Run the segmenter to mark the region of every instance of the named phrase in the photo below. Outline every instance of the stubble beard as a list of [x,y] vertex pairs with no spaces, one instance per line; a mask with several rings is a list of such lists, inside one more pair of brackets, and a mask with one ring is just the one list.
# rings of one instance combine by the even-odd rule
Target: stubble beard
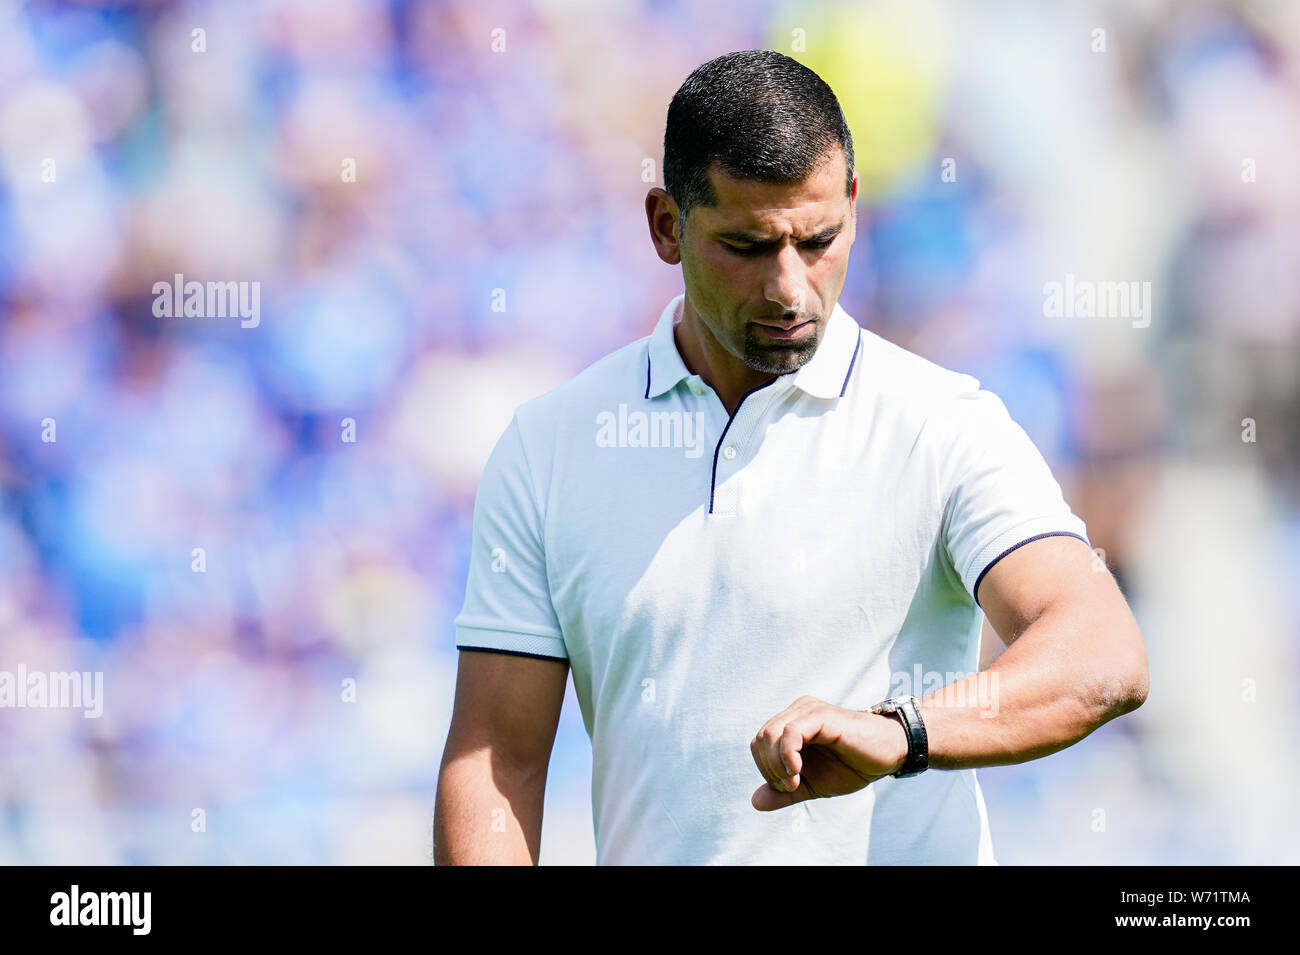
[[751,329],[747,330],[743,341],[742,360],[750,369],[766,374],[783,375],[795,371],[812,359],[820,341],[820,333],[810,336],[808,340],[779,345],[766,344],[760,341],[758,334]]

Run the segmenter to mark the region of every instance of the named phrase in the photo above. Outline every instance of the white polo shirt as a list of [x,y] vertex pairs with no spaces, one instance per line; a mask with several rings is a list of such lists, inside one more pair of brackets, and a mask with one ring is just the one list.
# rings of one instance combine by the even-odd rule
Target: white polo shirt
[[490,457],[478,489],[467,595],[456,625],[457,647],[569,660],[593,755],[593,815],[599,864],[995,864],[985,809],[974,771],[929,771],[908,779],[884,778],[856,793],[764,813],[751,808],[750,795],[762,782],[748,744],[765,721],[804,694],[862,710],[891,695],[926,693],[977,671],[983,613],[972,596],[981,577],[999,558],[1029,540],[1060,533],[1088,539],[1040,454],[1000,401],[972,377],[944,369],[864,329],[837,304],[815,355],[806,365],[748,393],[730,419],[716,392],[686,368],[672,336],[685,296],[670,301],[652,334],[608,355],[556,390],[521,406]]

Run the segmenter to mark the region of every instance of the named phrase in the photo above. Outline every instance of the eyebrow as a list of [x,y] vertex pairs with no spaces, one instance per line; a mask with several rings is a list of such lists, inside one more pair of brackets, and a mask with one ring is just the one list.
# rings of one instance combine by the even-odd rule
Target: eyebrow
[[[748,244],[762,246],[772,246],[778,244],[778,240],[773,240],[754,232],[747,230],[739,230],[715,233],[716,238],[733,242],[742,242]],[[820,241],[832,238],[840,233],[845,227],[845,220],[825,228],[814,234],[798,241],[802,242]]]

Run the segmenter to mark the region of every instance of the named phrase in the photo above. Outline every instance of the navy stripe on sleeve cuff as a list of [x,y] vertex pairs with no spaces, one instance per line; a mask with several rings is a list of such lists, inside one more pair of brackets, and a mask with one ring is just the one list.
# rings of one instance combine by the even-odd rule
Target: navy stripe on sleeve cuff
[[458,645],[456,649],[480,652],[493,653],[516,656],[567,663],[568,659],[564,657],[557,657],[520,651],[502,649],[498,648],[480,647],[465,645]]
[[981,571],[974,584],[973,593],[976,603],[982,607],[979,603],[978,594],[978,588],[984,577],[999,561],[1020,547],[1037,540],[1048,537],[1057,536],[1069,536],[1081,540],[1091,548],[1090,542],[1079,534],[1067,531],[1050,531],[1029,537],[1011,546],[998,555]]

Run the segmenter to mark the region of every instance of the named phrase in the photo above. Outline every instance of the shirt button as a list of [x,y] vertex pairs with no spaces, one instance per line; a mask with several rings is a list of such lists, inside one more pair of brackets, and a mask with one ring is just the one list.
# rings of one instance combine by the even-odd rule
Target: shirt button
[[723,451],[723,455],[726,459],[730,460],[735,458],[737,454],[736,448],[733,446],[726,446]]
[[698,385],[691,385],[690,389],[693,394],[700,396],[704,394],[704,388]]

